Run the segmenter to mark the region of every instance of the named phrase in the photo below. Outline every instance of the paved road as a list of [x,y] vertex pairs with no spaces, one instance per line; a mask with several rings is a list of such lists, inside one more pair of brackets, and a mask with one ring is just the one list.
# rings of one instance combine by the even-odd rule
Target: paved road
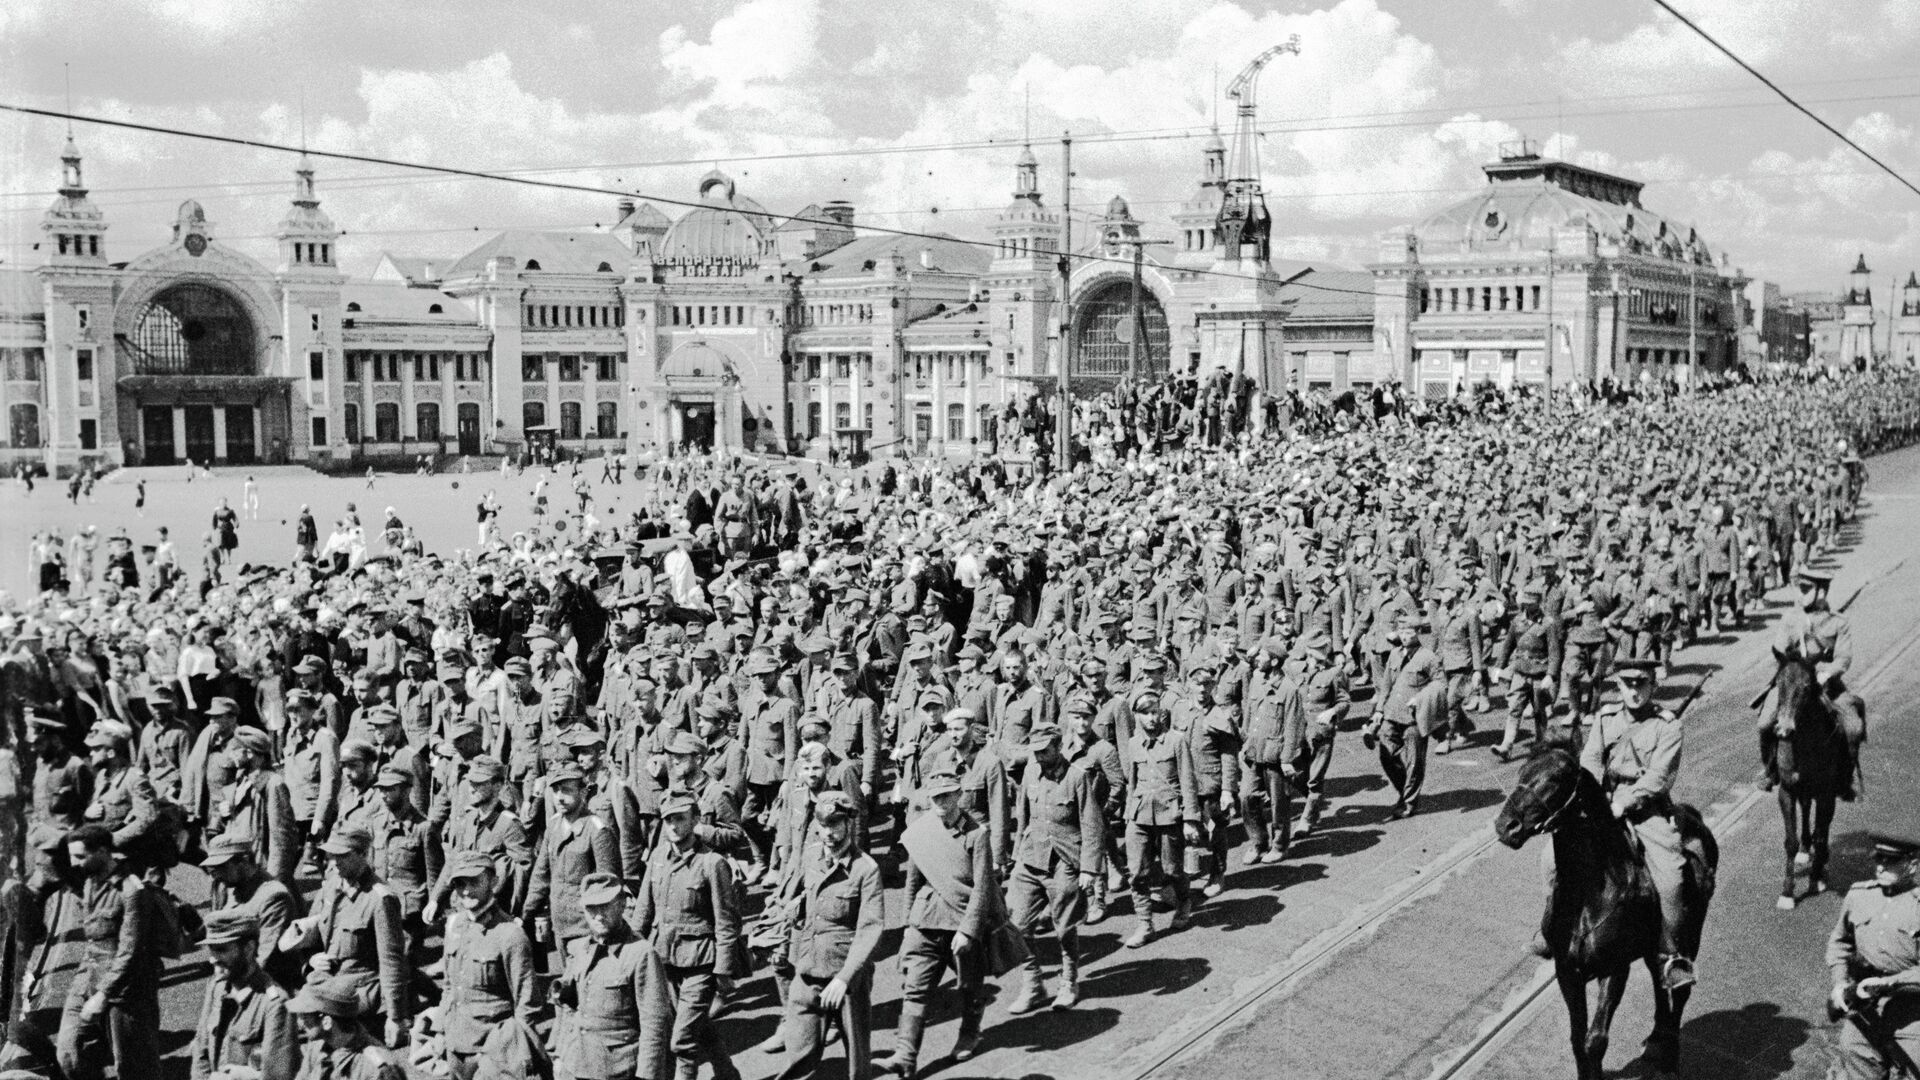
[[[944,1059],[956,1028],[951,998],[936,1011],[922,1061],[941,1076],[1113,1078],[1270,1074],[1365,1078],[1426,1078],[1470,1044],[1539,971],[1523,950],[1541,908],[1538,850],[1509,851],[1490,842],[1489,823],[1518,766],[1499,764],[1482,749],[1433,759],[1430,793],[1414,820],[1387,822],[1391,795],[1356,735],[1341,740],[1331,783],[1337,808],[1326,830],[1299,845],[1286,864],[1231,871],[1226,894],[1204,907],[1193,929],[1132,952],[1119,946],[1130,925],[1125,909],[1084,936],[1089,959],[1084,1003],[1071,1013],[1009,1018],[1010,983],[997,992],[981,1056],[962,1067]],[[1838,903],[1831,895],[1778,914],[1779,828],[1770,801],[1751,805],[1723,831],[1722,883],[1702,958],[1702,977],[1684,1033],[1689,1075],[1746,1078],[1817,1075],[1830,1031],[1820,1013],[1825,981],[1818,956]],[[1917,629],[1910,612],[1920,609],[1920,560],[1902,563],[1920,526],[1920,449],[1874,460],[1870,499],[1834,590],[1839,599],[1873,579],[1854,606],[1858,672],[1881,674],[1867,690],[1875,712],[1869,800],[1843,810],[1836,828],[1836,881],[1863,875],[1862,830],[1881,824],[1914,824],[1906,772],[1920,757],[1909,693],[1920,680],[1920,650],[1889,660]],[[1747,700],[1766,675],[1763,639],[1754,632],[1711,640],[1684,653],[1664,698],[1685,708],[1689,745],[1680,794],[1716,817],[1747,804],[1756,769]],[[1538,1013],[1513,1026],[1478,1075],[1505,1077],[1569,1076],[1563,1015],[1552,993]],[[727,1043],[747,1047],[774,1030],[771,990],[761,979],[721,1022]],[[163,1045],[183,1050],[198,1002],[195,957],[169,979]],[[1627,1065],[1648,1025],[1646,987],[1635,984],[1617,1022],[1613,1068]],[[886,1051],[897,1010],[896,934],[890,934],[876,992],[877,1051]],[[775,1061],[750,1050],[737,1058],[747,1076],[771,1075]],[[185,870],[183,893],[199,891],[198,871]],[[185,1061],[176,1051],[168,1075],[184,1076]]]

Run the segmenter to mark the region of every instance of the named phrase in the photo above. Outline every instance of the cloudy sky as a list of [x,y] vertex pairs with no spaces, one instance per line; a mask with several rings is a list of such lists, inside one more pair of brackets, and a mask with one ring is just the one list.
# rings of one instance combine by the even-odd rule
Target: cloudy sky
[[[1380,231],[1472,194],[1502,142],[1530,136],[1556,154],[1646,180],[1646,205],[1694,226],[1750,274],[1796,289],[1833,289],[1861,251],[1882,280],[1920,266],[1920,199],[1781,103],[1645,0],[1239,0],[700,0],[547,4],[422,0],[401,4],[247,0],[100,0],[81,18],[57,0],[8,0],[0,10],[0,100],[59,108],[69,63],[75,112],[286,142],[312,146],[689,198],[699,175],[717,165],[776,213],[839,197],[856,203],[862,223],[980,236],[1012,187],[1011,157],[1030,128],[1050,201],[1059,202],[1058,137],[1075,134],[1076,206],[1126,194],[1140,217],[1161,220],[1192,192],[1217,93],[1260,48],[1299,34],[1302,54],[1274,62],[1259,88],[1264,167],[1284,253],[1357,265],[1371,259]],[[1678,0],[1681,8],[1895,168],[1920,179],[1920,4],[1910,0]],[[291,186],[287,156],[84,125],[76,133],[116,260],[163,242],[180,199],[201,199],[220,238],[264,257]],[[612,197],[429,178],[368,164],[320,162],[323,204],[349,236],[342,246],[348,271],[367,272],[381,251],[454,255],[498,228],[580,228],[610,221]],[[57,122],[0,115],[0,264],[30,266],[63,135]]]

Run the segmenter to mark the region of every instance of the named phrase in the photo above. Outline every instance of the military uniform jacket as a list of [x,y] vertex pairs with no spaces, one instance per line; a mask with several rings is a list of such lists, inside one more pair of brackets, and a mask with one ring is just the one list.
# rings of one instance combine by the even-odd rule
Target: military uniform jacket
[[1498,664],[1530,679],[1545,678],[1557,684],[1564,657],[1564,649],[1558,620],[1544,614],[1530,615],[1523,609],[1513,616],[1502,644]]
[[1870,881],[1855,885],[1844,897],[1840,915],[1827,943],[1826,960],[1835,986],[1869,976],[1890,977],[1909,995],[1920,989],[1920,889],[1910,887],[1891,896]]
[[1062,742],[1062,753],[1069,761],[1085,770],[1095,787],[1096,795],[1102,805],[1103,815],[1114,817],[1124,805],[1126,789],[1126,775],[1117,750],[1110,741],[1093,732],[1089,732],[1090,740],[1084,742],[1070,733]]
[[182,796],[183,771],[191,751],[192,734],[177,717],[164,723],[154,722],[140,730],[140,748],[135,760],[148,777],[159,797],[179,802]]
[[[109,1004],[120,1005],[132,994],[156,994],[163,961],[156,946],[162,918],[160,893],[144,885],[139,877],[115,872],[98,879],[88,879],[79,886],[85,951],[86,990],[103,994]],[[74,989],[80,989],[80,979],[76,979]]]
[[1130,742],[1130,752],[1124,760],[1127,778],[1126,820],[1132,824],[1175,828],[1186,822],[1199,823],[1202,819],[1193,758],[1186,734],[1170,730],[1152,736],[1143,729],[1135,733]]
[[[593,793],[587,804],[589,811],[612,828],[618,856],[618,869],[612,870],[631,884],[637,882],[643,873],[649,836],[639,794],[634,785],[604,764],[598,772],[589,778]],[[649,788],[655,792],[651,815],[657,817],[657,789],[653,788],[649,776]]]
[[[741,818],[739,806],[729,791],[719,783],[703,779],[690,789],[669,785],[665,795],[685,794],[694,799],[700,820],[695,827],[694,836],[702,844],[724,855],[746,859],[750,849]],[[663,828],[656,839],[654,852],[649,853],[648,866],[652,864],[653,856],[668,845]]]
[[248,841],[258,863],[276,878],[291,882],[301,855],[305,838],[299,835],[287,784],[277,771],[259,770],[241,776],[228,788],[222,817],[225,834]]
[[494,1027],[515,1017],[531,1027],[534,1017],[534,968],[531,944],[520,924],[501,911],[497,902],[473,918],[450,918],[447,935],[445,969],[446,1046],[454,1053],[477,1054]]
[[556,936],[564,942],[589,933],[580,901],[580,884],[588,874],[599,872],[621,874],[621,865],[614,831],[593,813],[583,813],[573,818],[552,817],[537,850],[525,910],[528,915],[547,915],[551,920]]
[[561,1001],[566,1005],[559,1018],[556,1064],[578,1080],[668,1080],[672,1073],[669,1037],[673,1023],[673,1000],[664,965],[652,947],[624,924],[604,943],[585,937],[570,942],[559,987]]
[[797,977],[825,982],[839,977],[849,988],[860,989],[867,985],[886,922],[884,892],[879,868],[872,858],[855,849],[849,858],[834,858],[819,850],[810,851],[801,867],[796,901],[789,909],[788,957]]
[[283,772],[294,820],[312,822],[316,830],[314,836],[323,837],[331,830],[338,808],[337,795],[340,783],[338,741],[331,731],[317,723],[306,729],[291,727],[285,730],[282,751]]
[[64,761],[50,763],[43,759],[37,760],[34,774],[30,823],[47,823],[65,831],[79,825],[93,799],[93,774],[89,765],[77,756],[67,755]]
[[285,991],[262,972],[257,970],[237,986],[217,976],[208,980],[192,1051],[191,1072],[192,1080],[204,1080],[215,1071],[238,1065],[258,1070],[263,1080],[292,1080],[299,1068],[300,1051],[297,1027],[286,1008],[289,998]]
[[1623,801],[1616,791],[1624,786],[1630,793],[1629,816],[1639,812],[1659,814],[1669,813],[1669,796],[1680,765],[1683,739],[1680,722],[1670,711],[1652,706],[1638,717],[1616,702],[1603,707],[1596,717],[1581,756],[1581,763],[1617,801]]
[[1436,655],[1424,644],[1414,642],[1400,644],[1394,648],[1388,663],[1390,690],[1384,702],[1376,711],[1377,718],[1399,726],[1410,726],[1417,722],[1411,707],[1415,697],[1429,685],[1442,677],[1444,673]]
[[1194,762],[1197,797],[1210,809],[1222,792],[1234,793],[1239,787],[1241,738],[1237,720],[1237,710],[1229,705],[1215,704],[1202,713],[1188,735]]
[[[516,814],[497,803],[485,808],[467,807],[452,821],[448,830],[445,848],[448,856],[471,849],[492,857],[496,870],[496,884],[502,895],[512,895],[511,886],[524,880],[533,858],[522,823]],[[443,872],[435,891],[442,897],[450,895],[452,885]]]
[[371,1037],[361,1031],[350,1044],[339,1049],[327,1050],[322,1043],[309,1045],[304,1052],[298,1080],[403,1080],[405,1073],[389,1051],[373,1042]]
[[1045,873],[1059,860],[1075,872],[1099,873],[1106,840],[1104,811],[1099,795],[1099,783],[1094,774],[1071,762],[1063,762],[1053,776],[1037,766],[1030,766],[1023,775],[1014,811],[1017,837],[1014,858],[1021,864]]
[[328,959],[332,974],[377,976],[383,1008],[390,1020],[407,1021],[408,975],[400,899],[371,872],[363,879],[350,881],[331,874],[315,897],[310,917],[313,921],[304,941],[305,947],[319,949]]
[[255,919],[259,923],[258,946],[256,952],[256,961],[263,969],[279,952],[278,943],[281,935],[299,914],[299,901],[286,884],[263,874],[257,881],[234,891],[229,907],[238,910]]
[[1461,607],[1447,613],[1436,629],[1437,652],[1444,671],[1450,673],[1483,670],[1485,665],[1482,628],[1479,616],[1469,608]]
[[1252,702],[1244,735],[1243,752],[1246,761],[1254,765],[1276,766],[1291,763],[1299,751],[1305,728],[1304,705],[1298,684],[1290,678],[1283,678]]
[[1773,646],[1775,652],[1784,655],[1797,655],[1815,664],[1817,678],[1823,683],[1835,676],[1844,675],[1851,665],[1852,647],[1850,622],[1843,616],[1823,607],[1819,610],[1809,611],[1796,608],[1787,612],[1778,625]]
[[650,939],[667,967],[705,969],[723,977],[746,976],[743,944],[740,934],[740,904],[734,871],[725,858],[696,840],[683,852],[664,840],[650,862],[645,885],[639,895],[635,920],[637,933]]
[[360,823],[371,835],[373,843],[369,858],[374,871],[400,899],[403,913],[411,918],[421,912],[441,871],[442,857],[439,841],[423,816],[410,802],[401,814],[396,815],[383,804],[377,804],[364,815]]
[[746,753],[746,783],[757,785],[774,785],[780,781],[791,758],[792,750],[797,744],[798,710],[792,701],[782,696],[767,694],[756,689],[741,702],[741,722]]
[[116,848],[122,850],[146,835],[159,824],[155,794],[145,774],[135,767],[94,774],[93,799],[82,814],[86,822],[101,824],[113,831]]

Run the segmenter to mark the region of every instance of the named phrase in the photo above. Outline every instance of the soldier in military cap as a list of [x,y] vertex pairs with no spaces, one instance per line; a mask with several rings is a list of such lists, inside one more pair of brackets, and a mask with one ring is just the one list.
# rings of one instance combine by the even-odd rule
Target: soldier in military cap
[[[1859,748],[1866,736],[1864,702],[1846,688],[1844,677],[1852,662],[1851,625],[1845,616],[1832,610],[1826,599],[1832,575],[1824,570],[1802,565],[1794,574],[1798,603],[1778,624],[1771,646],[1779,664],[1801,659],[1813,665],[1815,680],[1834,707],[1833,712],[1846,740],[1849,756],[1844,795],[1852,798]],[[1761,754],[1766,773],[1761,786],[1769,791],[1778,781],[1773,753],[1779,737],[1792,735],[1794,717],[1779,715],[1778,698],[1771,685],[1756,702]]]
[[319,846],[333,867],[315,896],[309,914],[292,922],[280,937],[279,948],[286,952],[305,950],[314,952],[308,964],[313,977],[348,978],[358,996],[362,1013],[377,1012],[385,1016],[385,1044],[398,1047],[405,1039],[412,1013],[406,943],[400,899],[374,872],[369,860],[373,840],[364,829],[342,827]]
[[1099,795],[1100,779],[1069,760],[1062,751],[1060,731],[1050,725],[1033,729],[1027,747],[1031,762],[1019,784],[1014,813],[1016,832],[1013,872],[1007,884],[1012,919],[1027,941],[1029,956],[1022,968],[1022,984],[1008,1011],[1017,1015],[1039,1009],[1046,995],[1037,950],[1037,933],[1043,914],[1047,917],[1060,950],[1061,986],[1053,1004],[1056,1009],[1070,1008],[1079,1001],[1078,927],[1085,921],[1087,902],[1103,872],[1102,859],[1106,846],[1105,811]]
[[97,720],[86,736],[92,779],[92,797],[82,814],[83,822],[104,825],[111,833],[115,853],[138,868],[169,868],[179,855],[170,837],[162,835],[165,825],[150,781],[130,758],[132,733],[126,724],[112,720]]
[[297,986],[302,980],[299,957],[280,950],[279,939],[301,910],[298,896],[283,883],[267,874],[256,861],[251,845],[242,838],[223,836],[211,841],[200,865],[216,885],[216,894],[223,902],[223,910],[234,911],[252,920],[256,928],[257,964],[282,985]]
[[1504,760],[1510,757],[1522,721],[1531,715],[1536,744],[1544,739],[1561,674],[1564,652],[1559,621],[1543,612],[1544,589],[1539,583],[1529,583],[1520,590],[1520,608],[1509,622],[1495,665],[1497,671],[1507,674],[1506,694],[1508,715],[1501,742],[1493,748],[1494,755]]
[[1162,883],[1172,888],[1176,903],[1171,925],[1175,931],[1185,929],[1192,914],[1185,868],[1185,847],[1201,842],[1202,809],[1193,756],[1187,734],[1169,729],[1170,718],[1157,691],[1146,689],[1134,693],[1130,700],[1133,734],[1123,762],[1127,777],[1126,836],[1127,863],[1131,869],[1136,924],[1125,943],[1130,949],[1144,946],[1156,933],[1153,894]]
[[453,886],[450,870],[455,858],[463,852],[478,852],[493,861],[496,873],[494,883],[502,893],[504,906],[516,909],[519,897],[523,894],[534,855],[518,815],[500,802],[500,791],[506,780],[506,771],[497,758],[482,754],[467,767],[465,783],[468,793],[465,807],[449,823],[444,841],[450,872],[444,872],[424,913],[427,923],[436,923]]
[[1645,657],[1617,661],[1612,675],[1621,696],[1601,709],[1585,742],[1580,762],[1605,788],[1614,817],[1626,821],[1640,842],[1647,870],[1659,898],[1662,919],[1660,949],[1663,982],[1671,990],[1694,983],[1693,965],[1678,946],[1683,911],[1684,855],[1670,795],[1682,757],[1684,731],[1676,715],[1654,703],[1656,661]]
[[[742,812],[725,784],[711,778],[704,768],[708,750],[704,741],[689,731],[674,732],[667,746],[667,785],[662,800],[681,794],[694,802],[697,815],[694,834],[703,844],[728,857],[745,858],[751,849],[742,824]],[[664,846],[664,840],[657,836],[649,858]]]
[[790,882],[785,959],[792,972],[785,996],[781,1041],[787,1057],[779,1080],[803,1080],[817,1075],[830,1020],[837,1018],[846,1041],[849,1080],[864,1080],[871,1075],[871,1001],[873,964],[886,924],[885,902],[879,867],[858,845],[859,814],[854,797],[840,791],[825,791],[813,800],[813,827],[818,843],[804,846],[806,853]]
[[1845,894],[1839,917],[1827,943],[1826,961],[1831,977],[1829,1017],[1844,1021],[1838,1036],[1829,1076],[1835,1080],[1883,1080],[1892,1075],[1912,1075],[1920,1058],[1920,889],[1915,888],[1920,869],[1920,842],[1905,836],[1880,834],[1873,836],[1873,878],[1857,884]]
[[1392,636],[1393,650],[1387,661],[1388,688],[1385,697],[1376,705],[1362,740],[1377,751],[1382,772],[1397,791],[1397,803],[1390,816],[1396,820],[1414,815],[1424,784],[1429,737],[1443,720],[1446,687],[1439,661],[1426,641],[1429,625],[1423,617],[1403,613]]
[[163,964],[158,939],[165,893],[146,884],[119,861],[117,838],[104,823],[82,824],[65,836],[67,861],[77,879],[85,950],[66,993],[57,1042],[59,1063],[70,1080],[92,1080],[104,1076],[108,1061],[120,1077],[141,1078],[160,1076],[158,988]]
[[390,1051],[381,1046],[361,1022],[365,1010],[356,985],[350,977],[338,976],[319,979],[306,986],[287,1003],[285,1010],[295,1018],[304,1044],[301,1080],[312,1077],[334,1080],[403,1080],[405,1073]]
[[178,694],[171,685],[162,683],[148,690],[144,698],[150,720],[140,728],[139,751],[135,760],[147,774],[159,797],[176,802],[180,801],[184,770],[192,748],[193,733],[178,709]]
[[962,806],[960,777],[945,771],[929,778],[923,792],[932,804],[910,824],[902,841],[907,852],[905,902],[907,906],[906,930],[901,946],[902,1000],[893,1053],[879,1065],[882,1071],[910,1079],[916,1074],[928,1007],[946,969],[953,968],[961,998],[961,1024],[952,1057],[957,1061],[971,1060],[978,1048],[986,1002],[985,981],[989,973],[989,936],[1005,921],[1004,902],[985,833]]
[[238,727],[226,751],[235,773],[226,791],[222,809],[217,816],[226,834],[247,840],[252,846],[257,860],[274,877],[293,888],[297,869],[305,848],[305,839],[296,821],[290,794],[284,777],[272,766],[274,755],[272,736],[257,727]]
[[69,748],[65,721],[50,710],[35,708],[27,716],[27,729],[33,755],[33,788],[28,824],[36,826],[42,825],[63,831],[78,826],[92,801],[94,778],[91,766]]
[[479,849],[467,848],[452,856],[444,876],[454,898],[455,912],[448,920],[445,951],[445,990],[442,1005],[445,1016],[445,1042],[449,1071],[454,1080],[472,1080],[482,1052],[493,1030],[507,1021],[516,1019],[530,1028],[536,1016],[534,981],[535,965],[532,946],[522,926],[504,909],[497,890],[498,876],[495,860]]
[[287,725],[281,734],[280,758],[299,842],[306,847],[317,845],[330,831],[340,808],[340,739],[320,723],[315,708],[317,700],[310,692],[295,687],[286,695]]
[[390,765],[379,770],[375,780],[379,800],[368,811],[347,824],[364,830],[370,838],[369,860],[375,873],[399,898],[407,937],[409,958],[418,960],[427,932],[424,915],[431,891],[441,874],[443,858],[440,839],[412,798],[413,773]]
[[203,942],[212,960],[212,977],[208,980],[191,1051],[191,1075],[204,1078],[222,1074],[231,1067],[255,1070],[261,1080],[293,1080],[301,1062],[297,1026],[288,1010],[289,994],[263,971],[256,959],[263,930],[258,920],[245,912],[229,909],[208,915]]
[[572,941],[584,936],[587,930],[579,899],[581,883],[590,873],[620,873],[620,858],[614,830],[589,808],[586,776],[579,767],[570,763],[552,770],[544,777],[553,808],[536,851],[524,914],[534,919],[536,946],[555,946],[564,957]]
[[713,1027],[710,1014],[722,981],[746,976],[746,955],[740,932],[741,910],[738,882],[729,861],[698,838],[699,809],[689,795],[673,792],[663,801],[661,842],[652,857],[635,912],[635,931],[650,940],[663,961],[675,1004],[671,1047],[679,1078],[691,1080],[704,1058],[718,1080],[737,1080],[739,1073]]
[[642,796],[642,784],[619,773],[604,757],[605,739],[591,727],[584,725],[569,731],[564,741],[585,781],[590,812],[613,830],[620,866],[614,871],[631,890],[638,887],[658,824],[658,786],[651,776],[643,773],[646,796]]
[[341,745],[338,767],[340,782],[336,799],[334,825],[364,824],[364,818],[381,801],[375,781],[381,768],[378,762],[378,753],[371,743],[361,740],[349,740]]
[[580,881],[579,899],[586,935],[570,942],[563,971],[554,984],[558,1003],[556,1066],[575,1080],[666,1080],[672,1067],[668,1039],[673,1021],[673,1001],[662,959],[633,929],[626,918],[629,896],[617,875],[595,872]]

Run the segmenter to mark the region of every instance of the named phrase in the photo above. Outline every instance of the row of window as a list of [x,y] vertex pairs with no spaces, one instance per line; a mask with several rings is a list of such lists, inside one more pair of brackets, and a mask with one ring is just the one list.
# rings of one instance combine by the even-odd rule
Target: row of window
[[874,305],[867,303],[849,304],[809,304],[802,307],[802,323],[807,326],[869,324],[874,321]]
[[[345,357],[344,382],[359,383],[366,377],[374,383],[398,383],[409,373],[413,382],[437,382],[441,379],[443,362],[451,365],[454,379],[459,382],[485,381],[485,353],[399,352],[348,352]],[[324,352],[309,352],[309,377],[315,381],[324,380]]]
[[1203,251],[1210,250],[1218,244],[1218,230],[1213,228],[1182,229],[1184,250],[1191,251]]
[[586,364],[592,364],[597,381],[612,382],[618,380],[618,366],[622,358],[617,354],[604,354],[585,357],[573,354],[522,354],[522,382],[546,382],[546,364],[552,362],[557,366],[558,382],[581,382]]
[[[435,403],[420,403],[415,406],[414,427],[404,434],[401,429],[401,411],[398,403],[380,402],[373,406],[373,427],[370,434],[363,430],[361,409],[357,403],[347,403],[343,410],[343,423],[346,442],[359,443],[368,438],[375,442],[393,443],[401,440],[435,442],[443,438],[440,406]],[[615,438],[619,436],[619,412],[617,403],[609,401],[596,404],[593,438]],[[559,434],[562,439],[582,438],[583,402],[562,402],[559,409]],[[547,424],[547,408],[544,402],[530,401],[523,404],[523,421],[527,427],[541,427]],[[324,445],[324,435],[317,435],[316,439]]]
[[528,304],[523,306],[522,325],[532,328],[616,328],[624,326],[624,308],[618,305],[572,305]]
[[818,381],[830,366],[833,379],[845,381],[852,378],[855,364],[859,364],[862,380],[871,380],[872,358],[869,353],[851,354],[842,353],[832,354],[809,353],[805,356],[807,379]]
[[5,378],[11,381],[38,381],[43,378],[44,366],[44,348],[37,347],[0,347],[0,366],[4,366]]
[[[960,442],[967,440],[967,415],[964,403],[947,403],[945,410],[945,437],[947,441]],[[922,445],[932,436],[934,417],[932,404],[923,402],[913,406],[911,433],[916,443]],[[806,434],[809,439],[822,436],[823,409],[821,402],[809,402],[806,407],[807,427]],[[987,438],[993,427],[995,405],[983,404],[976,407],[976,431]],[[834,424],[836,430],[849,428],[852,418],[851,403],[843,401],[834,403]],[[873,403],[863,403],[863,424],[870,432],[873,428]],[[790,431],[792,426],[793,402],[787,403],[787,420]]]
[[1652,324],[1673,326],[1685,324],[1689,301],[1698,305],[1696,323],[1717,324],[1718,318],[1717,305],[1697,295],[1690,298],[1687,293],[1636,289],[1630,294],[1627,310],[1629,316],[1643,318]]
[[673,305],[670,312],[671,326],[742,326],[749,325],[746,305]]
[[297,242],[292,245],[293,261],[297,264],[331,264],[331,244],[324,242]]
[[1422,289],[1420,297],[1421,314],[1445,312],[1542,311],[1543,291],[1540,285],[1523,285],[1516,284]]
[[[582,439],[583,403],[567,401],[559,404],[558,436],[562,439]],[[596,422],[592,437],[607,439],[619,437],[619,416],[617,402],[601,401],[596,404],[595,416]],[[523,405],[523,424],[526,429],[547,426],[547,404],[540,401],[525,401]]]
[[1003,239],[997,242],[996,247],[999,257],[1019,257],[1057,251],[1057,241],[1049,238],[1035,238],[1017,237]]

